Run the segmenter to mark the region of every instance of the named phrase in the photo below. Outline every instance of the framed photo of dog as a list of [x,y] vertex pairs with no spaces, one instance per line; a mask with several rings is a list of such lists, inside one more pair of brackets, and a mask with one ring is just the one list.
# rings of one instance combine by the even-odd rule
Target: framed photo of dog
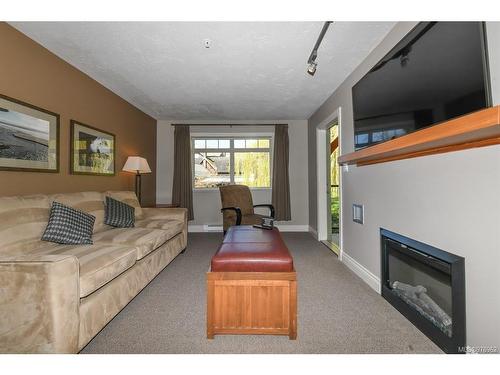
[[70,152],[70,168],[71,174],[86,175],[111,176],[115,176],[115,161],[116,157],[115,144],[115,135],[71,119],[70,123],[71,133],[70,137],[71,141]]

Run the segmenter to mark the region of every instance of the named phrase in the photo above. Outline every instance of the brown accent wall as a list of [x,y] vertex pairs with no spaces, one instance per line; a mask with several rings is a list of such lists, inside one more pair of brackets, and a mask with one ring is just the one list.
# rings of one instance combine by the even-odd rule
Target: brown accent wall
[[[60,173],[44,173],[0,171],[0,196],[42,193],[75,192],[79,191],[130,190],[134,190],[134,175],[120,171],[128,155],[139,155],[145,157],[148,161],[153,173],[143,175],[142,184],[143,203],[154,203],[156,193],[156,120],[136,108],[85,74],[52,53],[3,21],[0,25],[0,44],[1,48],[0,67],[0,93],[59,114],[60,118]],[[69,174],[70,119],[74,119],[97,128],[113,133],[116,137],[116,175],[112,177],[104,176],[87,176],[73,175]]]

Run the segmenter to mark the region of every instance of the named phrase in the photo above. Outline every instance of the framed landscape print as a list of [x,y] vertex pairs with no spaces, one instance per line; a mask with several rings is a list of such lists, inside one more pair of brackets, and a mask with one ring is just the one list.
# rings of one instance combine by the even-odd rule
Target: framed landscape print
[[57,114],[0,94],[0,170],[40,172],[59,172],[59,115]]
[[115,176],[115,135],[92,127],[71,119],[70,126],[71,126],[70,169],[72,174],[111,176]]

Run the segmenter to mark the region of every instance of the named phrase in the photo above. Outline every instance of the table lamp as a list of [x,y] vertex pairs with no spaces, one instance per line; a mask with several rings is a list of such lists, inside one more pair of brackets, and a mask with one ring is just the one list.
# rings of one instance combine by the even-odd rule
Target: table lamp
[[137,196],[140,204],[141,202],[141,174],[147,173],[151,173],[151,170],[146,159],[138,156],[129,156],[122,170],[128,172],[136,172],[135,181],[135,192]]

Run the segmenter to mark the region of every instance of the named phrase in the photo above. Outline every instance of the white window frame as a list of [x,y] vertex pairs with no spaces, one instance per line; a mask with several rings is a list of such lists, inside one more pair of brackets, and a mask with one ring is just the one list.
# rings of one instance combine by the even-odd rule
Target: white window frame
[[[260,134],[250,133],[191,133],[191,154],[192,176],[193,191],[199,192],[210,191],[218,191],[218,188],[200,188],[195,187],[195,170],[194,165],[195,153],[199,152],[203,153],[212,152],[228,152],[230,156],[230,183],[234,184],[234,154],[237,152],[269,152],[270,187],[250,187],[251,191],[266,190],[271,190],[272,185],[274,133],[258,133]],[[230,148],[226,149],[219,148],[215,149],[206,148],[200,149],[201,148],[195,149],[195,140],[208,140],[211,139],[228,139],[230,142]],[[237,139],[269,139],[269,148],[234,148],[234,142]]]

